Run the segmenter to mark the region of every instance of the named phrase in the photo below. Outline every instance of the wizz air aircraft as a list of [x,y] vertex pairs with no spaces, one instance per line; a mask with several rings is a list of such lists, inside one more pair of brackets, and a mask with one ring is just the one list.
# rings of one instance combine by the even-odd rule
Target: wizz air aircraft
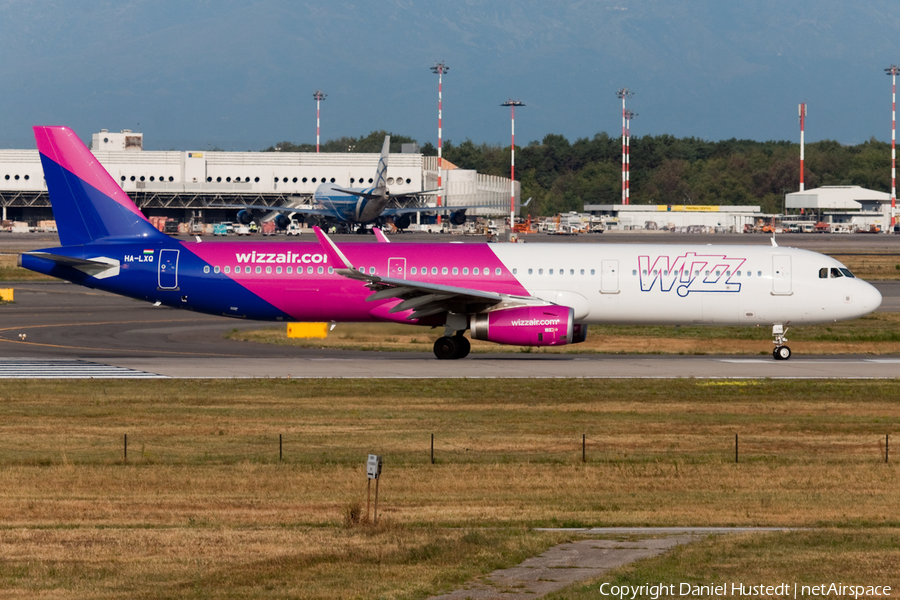
[[[387,177],[390,143],[390,137],[386,135],[374,179],[370,188],[346,188],[330,183],[322,183],[315,191],[313,197],[314,207],[285,206],[267,207],[247,205],[215,205],[226,208],[240,208],[237,218],[240,223],[248,225],[254,220],[254,210],[272,211],[280,213],[273,218],[279,229],[286,229],[290,222],[289,213],[305,219],[317,220],[326,225],[335,225],[347,230],[358,225],[383,224],[389,216],[397,228],[402,230],[410,227],[414,213],[449,213],[449,221],[456,226],[466,223],[466,210],[484,206],[406,207],[387,208],[391,200],[407,200],[411,198],[435,193],[439,190],[400,194],[391,194],[388,188]],[[364,226],[356,231],[365,233]]]
[[584,341],[589,323],[771,325],[775,344],[773,357],[783,360],[791,356],[785,337],[788,326],[856,318],[877,309],[882,295],[834,259],[814,252],[774,246],[715,245],[387,243],[382,234],[377,242],[336,243],[317,227],[315,242],[209,242],[176,240],[155,229],[72,131],[64,127],[34,127],[37,143],[62,246],[21,254],[20,266],[85,286],[164,305],[231,317],[267,321],[395,322],[442,328],[444,335],[435,342],[434,353],[439,359],[463,359],[471,348],[465,330],[475,339],[520,346],[560,346]]

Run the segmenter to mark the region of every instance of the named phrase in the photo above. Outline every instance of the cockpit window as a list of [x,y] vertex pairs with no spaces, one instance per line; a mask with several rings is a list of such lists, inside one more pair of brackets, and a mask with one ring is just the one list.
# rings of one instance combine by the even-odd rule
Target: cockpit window
[[842,272],[844,276],[851,278],[855,278],[855,277],[848,268],[840,268],[841,274]]
[[820,268],[819,271],[819,278],[823,278],[823,279],[828,277],[828,268]]
[[840,269],[832,267],[830,271],[831,271],[831,276],[832,278],[836,278],[843,277],[843,275]]

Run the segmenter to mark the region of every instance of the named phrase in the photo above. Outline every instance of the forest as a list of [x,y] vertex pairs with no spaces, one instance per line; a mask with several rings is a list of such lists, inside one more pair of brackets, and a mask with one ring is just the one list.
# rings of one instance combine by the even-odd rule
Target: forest
[[[799,143],[780,141],[725,140],[713,141],[664,135],[647,136],[630,139],[630,195],[632,204],[760,205],[763,212],[783,212],[784,194],[799,190],[800,160]],[[534,198],[527,210],[534,215],[548,215],[569,211],[583,211],[583,204],[615,204],[621,202],[622,158],[622,138],[598,132],[592,139],[581,138],[572,143],[562,135],[548,134],[541,140],[516,147],[516,179],[522,183],[522,198]],[[891,184],[891,145],[873,138],[861,144],[849,146],[828,140],[806,144],[804,176],[806,190],[826,185],[855,185],[889,193]],[[511,147],[466,141],[456,144],[448,140],[443,142],[442,156],[460,168],[476,170],[480,173],[509,177]],[[323,152],[379,152],[386,132],[377,130],[364,137],[330,140],[320,147]],[[283,142],[267,149],[271,151],[315,151],[314,145]],[[416,141],[406,136],[392,134],[391,152],[399,152],[401,144]],[[430,142],[421,146],[422,154],[436,156],[436,147]]]

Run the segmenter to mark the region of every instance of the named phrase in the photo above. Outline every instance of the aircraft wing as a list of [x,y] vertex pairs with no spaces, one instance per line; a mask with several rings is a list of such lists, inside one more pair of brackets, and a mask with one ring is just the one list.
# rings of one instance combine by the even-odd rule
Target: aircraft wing
[[[493,205],[477,205],[461,206],[457,205],[436,207],[421,207],[399,208],[391,208],[385,209],[382,213],[383,216],[392,216],[407,213],[418,213],[439,212],[443,213],[454,212],[461,210],[471,210],[487,208],[502,208],[506,211],[507,204],[495,204]],[[533,198],[529,198],[525,203],[521,204],[521,207],[526,207]],[[392,198],[397,198],[397,196],[392,196]]]
[[207,204],[206,206],[212,208],[223,208],[246,209],[265,211],[285,212],[326,217],[334,217],[335,213],[326,209],[321,209],[297,207],[275,206],[270,207],[257,205]]
[[383,194],[377,194],[365,192],[357,190],[348,189],[333,187],[332,186],[331,191],[339,192],[350,195],[361,197],[368,199],[379,199],[383,197]]
[[312,227],[336,272],[342,276],[364,282],[373,292],[365,301],[396,299],[402,300],[389,310],[390,314],[413,310],[406,318],[412,320],[446,312],[465,314],[472,314],[502,303],[509,305],[546,304],[546,301],[530,296],[516,296],[468,288],[435,284],[405,279],[385,277],[364,273],[355,268],[325,233],[319,227]]
[[386,208],[382,213],[383,216],[393,216],[408,213],[433,213],[438,212],[443,213],[454,212],[462,210],[492,208],[501,208],[501,205],[471,205],[467,206],[451,205],[453,206],[429,207],[415,207],[393,208]]
[[[334,187],[330,190],[350,195],[361,197],[368,199],[381,199],[383,194],[372,193],[355,190]],[[419,192],[414,192],[394,194],[389,194],[389,197],[393,200],[414,198],[421,195],[435,194],[441,191],[439,188],[434,190],[427,190]]]

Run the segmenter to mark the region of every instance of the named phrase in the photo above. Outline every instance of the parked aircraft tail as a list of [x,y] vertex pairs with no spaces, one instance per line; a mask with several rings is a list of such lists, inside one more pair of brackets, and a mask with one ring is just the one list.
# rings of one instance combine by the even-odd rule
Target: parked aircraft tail
[[380,156],[375,178],[374,183],[374,187],[382,193],[387,187],[386,180],[386,176],[388,165],[388,158],[390,150],[390,135],[384,137],[385,138]]
[[35,126],[34,131],[61,244],[65,246],[82,245],[102,239],[106,241],[140,239],[149,241],[168,237],[152,226],[117,183],[70,128]]

